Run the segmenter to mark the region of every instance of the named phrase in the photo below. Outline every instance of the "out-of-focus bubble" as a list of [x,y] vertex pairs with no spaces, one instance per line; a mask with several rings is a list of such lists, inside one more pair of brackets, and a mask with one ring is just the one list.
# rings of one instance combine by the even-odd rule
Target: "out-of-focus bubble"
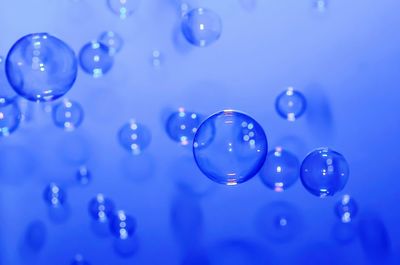
[[263,129],[253,118],[243,113],[232,110],[225,110],[212,115],[201,124],[195,136],[193,144],[193,151],[196,162],[201,171],[209,178],[218,183],[229,185],[234,185],[245,182],[256,175],[264,163],[268,149],[267,139]]
[[118,133],[118,138],[119,142],[123,148],[131,152],[136,155],[140,154],[145,149],[150,145],[151,139],[151,133],[149,129],[145,126],[139,123],[134,120],[132,120],[126,124],[121,127]]
[[258,212],[255,219],[255,227],[258,233],[267,239],[276,243],[284,243],[293,240],[296,236],[302,232],[303,225],[303,221],[301,215],[296,207],[291,204],[284,202],[278,201],[280,202],[273,202],[262,207]]
[[179,143],[184,146],[191,144],[198,129],[202,121],[201,117],[198,113],[186,111],[184,108],[180,108],[177,112],[172,113],[167,120],[166,129],[168,136],[173,140]]
[[125,19],[133,14],[137,9],[139,5],[140,1],[141,0],[107,0],[108,6],[111,11],[122,19]]
[[123,238],[118,238],[114,239],[113,246],[114,250],[120,257],[124,258],[128,258],[136,254],[139,248],[139,241],[137,237],[135,236],[134,236],[126,238],[122,239]]
[[152,51],[152,55],[151,60],[152,65],[155,69],[159,69],[161,66],[163,59],[162,53],[158,50],[156,49]]
[[74,258],[71,264],[72,265],[90,265],[90,263],[84,259],[84,258],[81,254],[77,254]]
[[285,190],[294,184],[297,180],[299,176],[300,163],[295,155],[285,150],[281,147],[276,147],[275,150],[269,152],[265,162],[259,173],[261,179],[264,184],[269,188],[277,192],[281,192]]
[[1,55],[0,57],[0,106],[6,105],[12,102],[16,99],[17,95],[16,93],[10,85],[7,78],[6,74],[5,61]]
[[348,223],[352,221],[357,214],[358,212],[358,206],[356,202],[351,196],[346,194],[347,195],[343,195],[341,199],[336,203],[335,208],[335,212],[338,217],[339,217],[340,221],[344,223]]
[[113,58],[110,54],[109,47],[101,43],[96,41],[92,41],[83,46],[80,52],[79,57],[80,64],[83,71],[91,75],[95,78],[101,77],[102,76],[110,71],[113,65]]
[[45,189],[43,194],[45,202],[49,205],[53,207],[58,207],[63,206],[66,200],[66,194],[64,190],[58,185],[54,183],[50,183]]
[[14,103],[6,105],[0,106],[0,136],[8,136],[15,131],[18,127],[20,123],[21,119],[21,114],[18,106]]
[[184,15],[182,20],[181,29],[183,34],[188,42],[196,46],[200,47],[204,47],[208,46],[217,41],[220,37],[222,33],[222,22],[219,16],[214,12],[208,9],[201,8],[197,8],[192,10]]
[[329,0],[313,0],[312,5],[313,9],[317,11],[317,12],[324,13],[328,10],[329,2]]
[[301,180],[305,188],[314,195],[321,197],[332,196],[343,189],[347,182],[349,177],[349,166],[343,155],[329,148],[320,148],[311,152],[304,160],[301,166]]
[[79,103],[64,98],[61,102],[54,106],[52,113],[53,121],[56,126],[62,128],[67,131],[72,131],[80,126],[84,118],[84,114],[83,109]]
[[136,220],[132,217],[131,216],[126,214],[125,211],[120,210],[115,214],[111,217],[110,224],[110,229],[113,235],[118,238],[124,240],[128,238],[132,237],[136,230],[137,224]]
[[25,235],[25,246],[29,248],[29,250],[33,251],[34,252],[38,252],[43,249],[44,246],[46,242],[47,236],[47,229],[44,223],[40,221],[34,221],[29,224],[26,230]]
[[112,218],[115,213],[115,205],[113,201],[111,199],[107,198],[102,194],[97,194],[89,203],[89,208],[88,206],[90,216],[95,220],[97,221],[104,222],[108,221]]
[[124,42],[121,36],[117,33],[113,31],[106,31],[102,33],[101,33],[98,39],[98,41],[108,47],[108,48],[110,55],[114,55],[120,51],[122,49]]
[[275,102],[275,106],[276,110],[281,117],[290,121],[294,121],[303,115],[306,109],[307,105],[306,99],[302,93],[296,90],[292,87],[290,87],[280,94],[278,96]]
[[332,229],[332,235],[333,239],[337,241],[338,243],[343,245],[348,244],[354,241],[357,237],[357,228],[353,221],[350,223],[336,222]]
[[76,174],[76,178],[79,184],[85,185],[89,184],[92,178],[91,173],[87,167],[85,166],[80,166]]
[[20,117],[21,123],[28,123],[34,120],[36,114],[35,113],[35,106],[36,102],[32,102],[25,99],[25,98],[20,97],[16,99],[15,104],[17,104],[18,107],[20,111],[21,119]]
[[6,61],[6,71],[8,79],[11,85],[18,94],[27,99],[33,101],[52,101],[66,94],[71,88],[75,81],[77,74],[77,62],[74,51],[65,43],[61,40],[46,33],[34,33],[23,37],[17,41],[9,51]]

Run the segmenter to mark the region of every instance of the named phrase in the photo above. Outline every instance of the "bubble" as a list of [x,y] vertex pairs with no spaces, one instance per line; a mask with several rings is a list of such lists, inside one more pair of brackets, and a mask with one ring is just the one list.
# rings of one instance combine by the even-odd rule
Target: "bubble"
[[343,155],[329,148],[320,148],[311,152],[304,160],[301,166],[301,180],[305,188],[312,194],[320,197],[331,196],[342,190],[348,181],[349,173],[349,169],[348,164]]
[[281,117],[290,121],[294,121],[303,115],[306,109],[307,104],[304,95],[300,92],[296,90],[295,91],[293,87],[289,87],[289,88],[280,94],[278,96],[276,100],[275,105],[276,110]]
[[61,102],[54,106],[52,113],[53,121],[56,126],[62,128],[67,131],[71,131],[79,127],[83,121],[84,115],[83,109],[79,103],[64,98]]
[[139,5],[140,1],[138,0],[108,0],[108,6],[111,11],[122,19],[125,19],[133,14],[137,9]]
[[21,119],[21,114],[17,104],[12,103],[12,104],[7,105],[3,106],[0,106],[0,136],[8,136],[15,131],[18,127],[20,123]]
[[65,204],[66,199],[66,195],[63,189],[58,185],[54,183],[50,183],[46,188],[43,194],[45,202],[49,205],[53,207],[57,207],[62,206]]
[[285,150],[281,147],[276,147],[275,150],[269,152],[265,162],[259,173],[262,181],[267,187],[277,192],[281,192],[285,190],[294,184],[297,180],[299,176],[300,163],[295,155]]
[[124,211],[120,210],[111,219],[110,225],[110,229],[113,235],[120,239],[126,239],[132,236],[136,230],[136,225],[137,227],[136,221],[134,218],[126,214]]
[[97,221],[104,222],[108,220],[114,215],[115,211],[115,207],[114,202],[110,199],[109,199],[102,194],[97,194],[89,203],[89,213],[92,218]]
[[355,200],[350,196],[346,194],[342,196],[341,200],[337,202],[335,208],[335,212],[336,214],[343,223],[348,223],[352,221],[357,214],[358,212],[358,206]]
[[262,166],[265,160],[268,148],[266,136],[261,126],[251,117],[243,113],[232,110],[225,110],[212,115],[201,124],[195,136],[193,146],[193,151],[196,162],[201,171],[209,178],[218,183],[229,185],[235,185],[246,181],[255,176]]
[[183,34],[188,42],[196,46],[205,47],[210,45],[215,42],[220,38],[222,31],[222,22],[219,16],[214,12],[210,10],[202,8],[198,8],[192,10],[184,15],[182,20],[181,29]]
[[161,67],[162,57],[162,55],[160,51],[158,50],[153,50],[152,53],[152,63],[153,67],[157,69]]
[[314,9],[318,12],[322,13],[326,12],[328,8],[329,2],[328,0],[313,0],[313,1],[312,5]]
[[74,51],[65,43],[61,40],[46,33],[34,33],[23,37],[15,43],[9,52],[6,61],[6,71],[9,82],[16,92],[21,96],[32,101],[52,101],[62,96],[68,92],[74,84],[77,74],[77,63]]
[[96,41],[92,41],[84,45],[81,50],[79,56],[80,65],[84,72],[91,74],[94,78],[98,78],[109,72],[113,65],[113,58],[110,54],[109,48],[105,45]]
[[47,229],[44,223],[40,221],[32,221],[28,226],[25,233],[25,241],[26,247],[28,247],[31,251],[38,252],[43,249],[44,246],[46,242],[47,236]]
[[122,126],[118,134],[118,138],[120,143],[123,148],[131,152],[136,155],[140,154],[141,152],[149,146],[152,138],[150,130],[145,126],[132,120],[130,122]]
[[200,115],[194,112],[187,112],[184,108],[180,108],[177,112],[172,113],[169,117],[167,121],[166,128],[168,136],[173,140],[180,143],[181,145],[185,146],[192,142],[197,131],[200,125],[202,120]]
[[12,102],[16,99],[17,95],[13,88],[10,85],[7,79],[6,72],[5,64],[5,60],[0,55],[0,106],[6,105]]
[[101,33],[98,39],[98,41],[108,47],[110,56],[111,55],[114,55],[119,52],[122,48],[124,43],[122,38],[120,35],[113,31],[106,31],[102,33]]
[[71,264],[72,265],[90,265],[90,263],[89,262],[85,260],[83,256],[79,254],[77,254]]
[[78,170],[76,174],[76,178],[78,182],[79,183],[83,185],[87,185],[91,181],[92,175],[91,177],[91,173],[86,166],[81,166]]

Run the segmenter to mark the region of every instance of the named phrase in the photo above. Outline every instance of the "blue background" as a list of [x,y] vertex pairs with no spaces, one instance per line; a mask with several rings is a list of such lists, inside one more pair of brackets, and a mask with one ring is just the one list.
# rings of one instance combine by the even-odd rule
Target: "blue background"
[[[400,67],[399,0],[363,1],[332,0],[326,13],[316,12],[310,0],[248,1],[189,1],[192,7],[207,7],[220,14],[223,24],[223,34],[218,42],[208,48],[195,48],[186,43],[179,31],[179,0],[142,0],[136,14],[122,21],[107,8],[105,1],[91,0],[0,0],[0,52],[4,57],[14,42],[22,36],[34,32],[47,32],[64,40],[78,53],[82,46],[105,30],[113,30],[123,36],[124,48],[116,55],[114,67],[106,76],[96,79],[80,71],[76,83],[66,97],[82,103],[86,118],[78,130],[68,133],[54,126],[46,104],[29,103],[26,119],[14,134],[0,140],[0,265],[26,264],[33,265],[56,264],[70,264],[75,254],[80,253],[92,264],[112,265],[129,264],[181,264],[187,255],[199,261],[196,255],[206,256],[215,264],[400,264],[399,159],[400,110],[399,75]],[[348,192],[357,200],[360,210],[359,218],[374,218],[382,221],[388,235],[388,252],[371,259],[371,252],[383,246],[379,236],[374,241],[378,247],[365,248],[358,238],[344,246],[333,239],[332,230],[337,221],[333,208],[339,197],[320,199],[309,194],[298,181],[294,187],[282,193],[275,193],[265,187],[257,177],[241,185],[230,187],[214,184],[201,174],[193,163],[190,148],[182,147],[168,139],[164,124],[169,112],[181,107],[208,115],[225,108],[233,108],[247,112],[265,128],[271,148],[281,144],[302,159],[315,147],[328,146],[344,154],[350,165],[351,175],[343,194]],[[113,199],[119,209],[123,209],[138,220],[137,240],[139,247],[135,255],[125,259],[113,251],[112,237],[101,238],[93,232],[87,206],[89,200],[100,192]],[[290,238],[284,242],[262,236],[255,226],[257,214],[263,206],[280,201],[288,202],[295,210]],[[116,137],[119,127],[132,117],[151,128],[153,142],[140,158],[131,157],[119,145]],[[292,124],[279,117],[274,109],[274,98],[288,86],[293,86],[304,93],[309,103],[306,115]],[[45,187],[52,180],[66,187],[69,215],[62,223],[52,220],[41,195]],[[26,228],[36,219],[45,225],[44,246],[38,251],[26,251]],[[75,182],[76,171],[81,164],[87,165],[94,179],[86,188]],[[152,63],[152,50],[161,51],[161,67],[155,70]],[[182,191],[182,182],[187,183],[196,194]]]

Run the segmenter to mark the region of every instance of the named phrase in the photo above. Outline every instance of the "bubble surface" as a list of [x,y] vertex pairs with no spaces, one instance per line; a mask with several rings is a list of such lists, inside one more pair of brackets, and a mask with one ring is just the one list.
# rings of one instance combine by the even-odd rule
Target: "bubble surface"
[[290,87],[280,94],[278,96],[275,103],[275,107],[277,112],[281,117],[290,121],[294,121],[303,115],[306,109],[307,104],[306,99],[302,93],[296,90],[292,87]]
[[140,153],[150,145],[151,139],[151,133],[149,129],[145,126],[141,124],[136,122],[135,120],[131,120],[130,122],[122,126],[118,132],[118,136],[119,142],[123,148],[131,152],[136,155],[140,154]]
[[90,215],[94,220],[104,222],[108,220],[114,215],[115,211],[115,206],[113,201],[102,194],[97,194],[94,198],[90,200],[88,209]]
[[202,120],[199,114],[192,112],[187,112],[184,108],[180,108],[177,112],[172,113],[169,117],[167,121],[166,128],[168,135],[171,139],[185,146],[190,144],[193,140],[196,133],[200,125]]
[[112,13],[113,13],[120,17],[121,19],[125,19],[133,14],[137,9],[140,3],[140,0],[107,0],[107,2],[108,6]]
[[95,78],[99,78],[110,71],[113,65],[113,58],[110,54],[109,48],[105,45],[101,43],[96,41],[92,41],[84,45],[81,50],[79,55],[79,59],[82,70],[87,73],[91,75]]
[[122,49],[124,41],[123,40],[121,36],[117,33],[113,31],[103,31],[105,32],[101,33],[98,39],[98,41],[108,47],[109,53],[110,55],[114,55],[120,51]]
[[67,131],[72,131],[80,126],[84,118],[84,114],[82,106],[78,102],[69,100],[64,98],[61,102],[54,106],[52,113],[53,121],[56,126],[62,128]]
[[2,106],[0,106],[0,136],[8,136],[16,130],[19,126],[21,119],[21,114],[17,104],[13,103],[8,105]]

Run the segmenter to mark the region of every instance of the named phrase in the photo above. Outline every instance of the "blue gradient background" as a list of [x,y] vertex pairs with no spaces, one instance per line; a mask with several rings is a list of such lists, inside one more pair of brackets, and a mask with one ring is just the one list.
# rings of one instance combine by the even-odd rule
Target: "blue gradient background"
[[[0,139],[0,265],[26,265],[69,264],[75,255],[80,252],[92,265],[153,264],[180,264],[188,256],[195,259],[185,264],[203,264],[195,254],[206,256],[216,264],[400,264],[399,158],[400,110],[400,32],[399,0],[365,1],[331,0],[327,13],[321,14],[315,11],[310,0],[257,1],[255,8],[244,9],[238,0],[222,1],[203,0],[189,1],[190,5],[207,7],[219,13],[223,22],[223,35],[216,44],[204,49],[189,46],[180,34],[178,0],[156,0],[142,1],[136,15],[122,21],[108,10],[105,1],[91,0],[74,1],[62,0],[0,0],[0,54],[5,56],[14,42],[22,36],[34,32],[47,32],[64,40],[78,53],[80,48],[105,30],[114,30],[123,36],[125,42],[122,51],[116,55],[113,69],[104,78],[94,79],[80,70],[76,84],[66,96],[81,103],[85,111],[85,121],[77,131],[68,133],[56,128],[42,105],[30,104],[29,119],[10,137]],[[359,218],[377,218],[383,222],[389,237],[389,254],[372,260],[358,238],[346,245],[339,244],[332,238],[332,228],[337,222],[333,208],[339,197],[319,199],[306,192],[299,181],[289,191],[279,194],[267,189],[257,177],[237,187],[227,187],[212,183],[201,174],[193,163],[190,150],[171,141],[165,132],[164,123],[169,112],[181,106],[208,115],[225,108],[233,108],[247,112],[265,128],[271,148],[281,144],[302,159],[315,147],[329,146],[343,153],[350,164],[351,176],[343,193],[349,193],[357,200],[360,210]],[[136,217],[138,222],[137,239],[140,247],[134,256],[125,259],[113,251],[112,238],[99,238],[92,230],[86,204],[99,192],[111,197],[119,208]],[[295,208],[293,236],[287,243],[263,237],[255,226],[257,213],[263,206],[276,201],[285,201]],[[119,145],[116,137],[119,127],[133,117],[151,128],[153,141],[141,158],[131,158]],[[310,103],[306,115],[293,124],[281,119],[274,110],[274,99],[288,85],[302,90]],[[66,188],[70,216],[62,223],[55,223],[49,217],[48,209],[42,198],[44,187],[53,180]],[[39,252],[26,251],[26,228],[37,219],[46,226],[45,244]],[[87,188],[76,184],[75,173],[83,162],[92,171],[93,181]],[[152,65],[152,52],[155,48],[162,53],[162,67],[156,71]],[[180,181],[185,180],[199,193],[194,197],[182,191]]]

